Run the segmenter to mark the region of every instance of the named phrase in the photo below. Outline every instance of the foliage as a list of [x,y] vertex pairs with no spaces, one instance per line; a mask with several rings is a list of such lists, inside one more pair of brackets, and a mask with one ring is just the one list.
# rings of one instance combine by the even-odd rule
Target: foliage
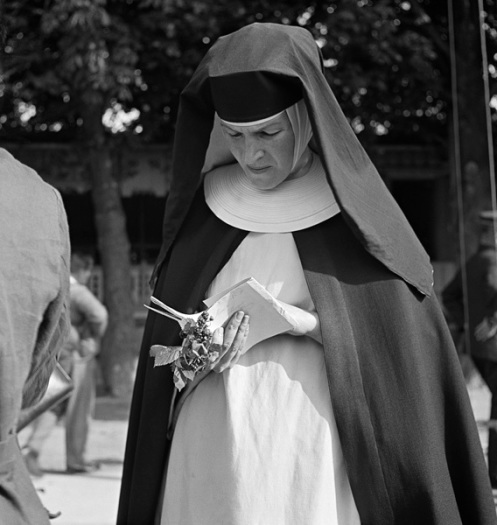
[[317,25],[324,41],[323,53],[326,60],[328,77],[335,92],[339,92],[342,105],[357,131],[364,129],[365,133],[385,134],[393,130],[394,138],[399,133],[404,141],[407,134],[413,136],[423,127],[427,129],[435,128],[446,119],[446,102],[443,79],[437,60],[438,56],[430,39],[420,32],[418,19],[409,2],[360,2],[345,1],[325,18],[325,22]]
[[143,43],[133,24],[133,9],[127,9],[126,2],[107,2],[103,0],[65,0],[46,2],[36,0],[32,2],[18,1],[5,3],[5,15],[11,29],[11,37],[6,48],[5,65],[5,75],[11,106],[11,118],[17,116],[20,123],[27,132],[62,134],[74,139],[83,123],[81,118],[85,105],[99,103],[103,109],[108,111],[119,102],[125,107],[132,101],[136,92],[143,88],[143,82],[138,68],[140,50]]
[[75,140],[80,134],[84,109],[92,96],[98,99],[109,137],[124,131],[127,138],[138,137],[143,141],[169,141],[174,129],[178,95],[207,49],[219,36],[256,20],[301,25],[311,30],[322,49],[329,81],[357,133],[367,140],[386,134],[389,140],[430,140],[444,136],[449,96],[448,48],[446,30],[446,13],[441,3],[433,0],[347,0],[298,2],[286,0],[103,0],[5,0],[4,8],[9,34],[4,61],[5,81],[0,133],[33,133],[44,140]]
[[[84,153],[92,178],[98,241],[105,276],[106,302],[110,312],[109,335],[102,358],[112,391],[121,383],[115,364],[131,357],[129,330],[132,326],[131,296],[129,286],[129,246],[114,162],[126,141],[165,143],[172,141],[179,94],[208,48],[220,36],[251,22],[271,22],[301,25],[312,32],[322,51],[327,79],[353,127],[365,145],[377,141],[442,144],[446,147],[451,99],[451,77],[447,5],[458,6],[461,14],[472,0],[215,0],[24,0],[3,0],[0,4],[1,18],[8,28],[0,72],[0,139],[74,142]],[[484,3],[491,94],[497,94],[497,45],[496,0],[477,0]],[[473,122],[466,103],[465,140],[461,141],[471,153],[471,160],[482,166],[485,155],[474,145],[482,142],[481,121]],[[131,378],[132,366],[121,366],[122,377]],[[469,66],[466,81],[476,77]],[[467,21],[458,19],[458,29],[464,28]]]

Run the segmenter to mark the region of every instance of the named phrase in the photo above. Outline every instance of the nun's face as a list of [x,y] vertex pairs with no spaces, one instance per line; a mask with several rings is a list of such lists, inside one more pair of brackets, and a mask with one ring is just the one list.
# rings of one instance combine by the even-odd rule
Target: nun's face
[[229,147],[233,155],[242,168],[249,181],[257,188],[265,190],[273,189],[291,176],[295,140],[292,128],[286,112],[265,123],[248,126],[238,126],[221,122],[221,126]]

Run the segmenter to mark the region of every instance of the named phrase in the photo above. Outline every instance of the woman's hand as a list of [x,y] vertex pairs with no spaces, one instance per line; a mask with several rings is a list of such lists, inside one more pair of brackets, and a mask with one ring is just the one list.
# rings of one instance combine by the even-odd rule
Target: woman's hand
[[280,304],[288,315],[290,321],[293,325],[293,329],[288,332],[290,335],[299,336],[305,335],[312,338],[322,344],[322,340],[319,317],[316,312],[311,312],[289,304],[280,301]]
[[217,345],[219,348],[220,356],[213,364],[211,369],[215,372],[220,373],[229,368],[235,365],[238,360],[243,353],[249,330],[249,316],[244,314],[244,312],[240,311],[231,317],[225,328],[220,327],[214,331],[211,345]]

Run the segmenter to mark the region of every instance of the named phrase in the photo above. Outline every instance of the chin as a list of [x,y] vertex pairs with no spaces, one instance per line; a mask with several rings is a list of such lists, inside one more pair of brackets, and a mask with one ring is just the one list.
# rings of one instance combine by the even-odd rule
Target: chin
[[282,183],[285,179],[281,180],[267,177],[268,176],[262,177],[264,176],[258,177],[251,173],[245,173],[251,185],[260,190],[270,190],[274,189]]

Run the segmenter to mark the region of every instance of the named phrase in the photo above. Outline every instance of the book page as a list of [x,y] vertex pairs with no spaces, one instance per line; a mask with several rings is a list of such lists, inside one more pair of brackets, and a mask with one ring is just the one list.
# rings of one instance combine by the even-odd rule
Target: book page
[[284,310],[275,298],[259,283],[252,277],[240,282],[224,291],[203,301],[213,319],[210,326],[212,330],[224,325],[234,313],[241,310],[250,316],[250,327],[245,349],[247,350],[259,342],[292,329],[293,326]]

